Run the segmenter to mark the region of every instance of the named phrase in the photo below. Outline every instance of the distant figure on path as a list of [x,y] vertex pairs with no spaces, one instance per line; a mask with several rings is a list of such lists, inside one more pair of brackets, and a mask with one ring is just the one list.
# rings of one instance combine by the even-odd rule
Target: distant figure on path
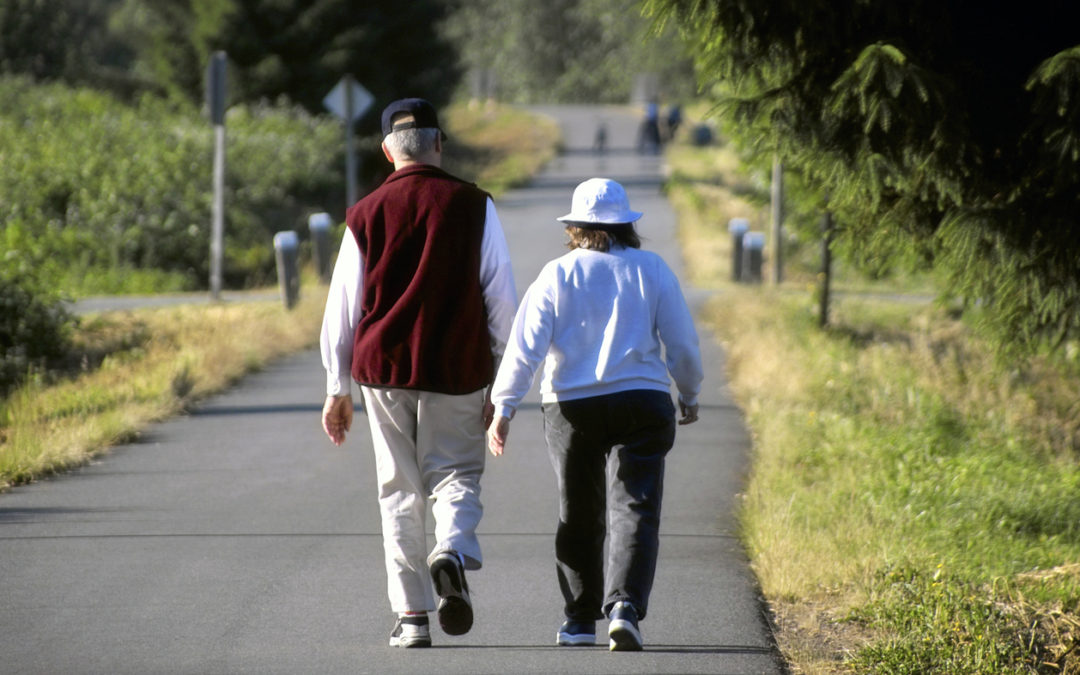
[[[423,647],[431,645],[427,613],[435,609],[432,583],[439,598],[438,617],[443,630],[452,636],[468,632],[474,617],[464,571],[481,569],[482,555],[475,531],[481,518],[480,481],[485,462],[484,431],[494,411],[485,393],[509,333],[517,300],[505,237],[490,195],[440,169],[444,137],[431,103],[411,97],[391,103],[382,113],[383,152],[395,169],[378,188],[348,209],[346,232],[332,277],[321,333],[321,354],[327,374],[327,396],[321,418],[331,442],[341,445],[352,422],[351,378],[360,384],[375,451],[389,600],[398,618],[390,637],[390,646]],[[425,508],[431,497],[437,545],[428,552],[425,531]]]
[[[571,213],[557,219],[565,223],[571,251],[548,263],[530,286],[517,311],[507,349],[491,391],[496,415],[488,430],[488,446],[494,456],[503,455],[513,414],[530,387],[539,364],[545,363],[540,387],[546,439],[561,495],[555,547],[558,579],[565,603],[565,619],[555,641],[560,645],[594,645],[597,619],[608,616],[610,650],[641,650],[643,644],[638,622],[646,617],[657,560],[665,456],[675,441],[676,418],[670,392],[669,374],[677,386],[682,425],[698,420],[697,399],[703,377],[697,334],[676,276],[657,254],[641,250],[634,224],[643,214],[630,210],[625,190],[615,181],[595,177],[580,184],[573,193]],[[604,537],[608,536],[606,584],[604,580]]]
[[607,144],[607,125],[605,121],[601,120],[597,125],[594,136],[594,140],[592,149],[595,154],[603,154],[606,152]]
[[659,123],[659,106],[657,101],[653,98],[646,106],[645,115],[641,123],[638,136],[637,149],[640,154],[657,154],[660,150],[661,141]]
[[668,141],[674,141],[677,131],[682,122],[682,113],[680,105],[676,103],[669,106],[666,122],[667,132],[667,137]]

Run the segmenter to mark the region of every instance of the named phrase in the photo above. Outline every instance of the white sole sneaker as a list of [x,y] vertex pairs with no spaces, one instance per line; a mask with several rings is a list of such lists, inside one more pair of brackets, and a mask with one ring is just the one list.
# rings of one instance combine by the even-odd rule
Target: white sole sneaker
[[560,646],[591,646],[595,645],[596,638],[595,634],[581,633],[567,633],[560,630],[557,634],[557,640],[556,644]]
[[403,648],[422,648],[431,646],[431,641],[429,627],[427,624],[418,624],[404,623],[402,619],[399,619],[389,639],[389,646]]
[[611,620],[609,626],[609,650],[614,651],[639,651],[643,649],[643,641],[636,622],[636,611],[627,603],[620,602],[616,604],[611,614]]
[[642,639],[639,631],[628,622],[622,621],[616,621],[611,624],[609,631],[609,647],[610,651],[639,651],[643,649]]
[[463,635],[471,629],[473,622],[473,612],[463,567],[455,553],[448,552],[438,555],[431,565],[430,572],[436,593],[441,597],[437,609],[440,626],[448,635]]

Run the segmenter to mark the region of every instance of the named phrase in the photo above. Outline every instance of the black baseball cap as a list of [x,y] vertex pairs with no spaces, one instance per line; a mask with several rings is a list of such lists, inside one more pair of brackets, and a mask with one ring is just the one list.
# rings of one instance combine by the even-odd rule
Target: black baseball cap
[[[386,136],[396,131],[413,128],[431,128],[440,129],[435,109],[427,100],[420,98],[403,98],[390,103],[384,110],[381,117],[383,135]],[[394,116],[405,112],[412,116],[412,120],[393,123]],[[442,137],[444,141],[446,137],[444,131]]]

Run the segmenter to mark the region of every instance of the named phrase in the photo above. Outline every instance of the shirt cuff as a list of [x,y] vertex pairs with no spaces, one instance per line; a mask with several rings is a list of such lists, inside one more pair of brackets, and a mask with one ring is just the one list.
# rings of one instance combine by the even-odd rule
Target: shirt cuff
[[338,375],[327,372],[327,396],[340,396],[351,395],[351,374]]
[[695,395],[688,397],[680,394],[678,398],[681,404],[688,406],[694,406],[698,405],[698,397],[699,396]]
[[504,404],[496,404],[495,407],[495,417],[496,419],[501,416],[509,418],[513,417],[515,410],[515,408],[509,406]]

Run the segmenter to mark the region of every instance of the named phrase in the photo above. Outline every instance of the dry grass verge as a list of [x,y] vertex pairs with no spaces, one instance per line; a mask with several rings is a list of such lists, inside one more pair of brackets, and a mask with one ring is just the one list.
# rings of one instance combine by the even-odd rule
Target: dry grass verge
[[7,400],[0,409],[0,487],[24,482],[83,462],[113,445],[130,439],[146,425],[183,411],[188,405],[223,388],[277,358],[315,344],[326,293],[317,287],[303,292],[300,302],[289,312],[276,302],[184,306],[111,313],[87,318],[79,334],[80,351],[99,364],[79,376],[48,386],[39,382],[26,385]]
[[675,194],[687,262],[697,284],[720,289],[706,316],[724,342],[731,386],[753,436],[753,464],[740,514],[743,541],[776,620],[778,642],[795,673],[981,673],[1080,673],[1077,644],[1080,621],[1080,432],[1080,346],[1007,364],[962,321],[937,308],[870,296],[835,298],[831,328],[819,330],[811,291],[798,285],[750,287],[729,283],[727,221],[734,216],[754,217],[735,195],[720,194],[740,177],[724,174],[713,180],[691,172],[668,192]]

